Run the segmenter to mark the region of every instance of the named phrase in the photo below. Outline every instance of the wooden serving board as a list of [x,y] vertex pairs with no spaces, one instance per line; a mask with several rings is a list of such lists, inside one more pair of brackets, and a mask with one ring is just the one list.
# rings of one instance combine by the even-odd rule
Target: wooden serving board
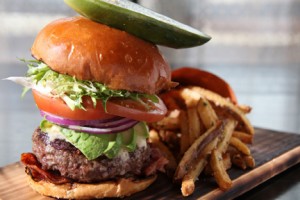
[[[229,170],[229,174],[233,181],[233,187],[229,190],[224,192],[217,188],[217,186],[213,178],[202,178],[196,182],[196,188],[194,194],[186,198],[183,198],[180,191],[180,186],[172,184],[171,180],[164,175],[160,175],[157,181],[147,189],[130,197],[129,199],[231,199],[240,195],[269,179],[290,167],[300,162],[300,135],[273,131],[264,129],[256,129],[256,133],[254,139],[254,144],[251,148],[254,157],[256,161],[256,168],[251,170],[244,171],[239,169],[233,168]],[[25,199],[36,200],[41,200],[52,199],[39,195],[26,185],[24,167],[18,162],[2,168],[0,168],[0,200],[7,200]]]

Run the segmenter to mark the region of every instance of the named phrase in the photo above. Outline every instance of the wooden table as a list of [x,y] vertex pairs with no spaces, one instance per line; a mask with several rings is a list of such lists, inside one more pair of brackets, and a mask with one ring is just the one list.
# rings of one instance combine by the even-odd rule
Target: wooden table
[[[186,198],[182,197],[180,191],[180,187],[173,184],[171,180],[164,175],[160,175],[157,181],[147,189],[126,199],[214,199],[230,199],[238,197],[241,199],[251,199],[252,197],[260,200],[263,194],[265,200],[266,196],[277,197],[285,190],[289,190],[293,193],[294,197],[299,198],[300,194],[296,193],[292,186],[300,182],[299,176],[295,179],[296,183],[294,184],[279,185],[272,182],[283,180],[285,176],[290,177],[291,173],[295,173],[300,171],[299,167],[300,157],[300,135],[272,131],[264,129],[256,129],[256,134],[254,140],[254,144],[251,148],[252,153],[257,165],[254,169],[244,171],[239,169],[233,168],[229,170],[229,174],[233,182],[232,188],[225,192],[218,189],[214,179],[210,177],[202,177],[196,183],[196,188],[194,194]],[[48,199],[32,191],[26,184],[26,177],[24,171],[24,166],[18,162],[0,169],[0,198],[7,199],[35,199],[37,200]],[[259,195],[260,189],[264,187],[272,189],[267,194],[264,192]],[[295,167],[274,179],[271,178],[295,165]],[[258,185],[265,183],[262,187]],[[285,197],[290,197],[288,193]]]

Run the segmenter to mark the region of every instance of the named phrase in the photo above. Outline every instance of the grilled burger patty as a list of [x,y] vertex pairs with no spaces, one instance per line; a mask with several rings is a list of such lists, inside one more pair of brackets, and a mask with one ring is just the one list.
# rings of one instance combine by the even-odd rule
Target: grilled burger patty
[[121,156],[118,156],[112,159],[108,159],[106,156],[101,156],[94,160],[87,160],[83,154],[71,144],[64,140],[57,139],[50,141],[47,133],[43,132],[38,128],[34,132],[32,139],[33,141],[33,152],[36,156],[39,162],[41,163],[44,170],[48,170],[59,171],[62,176],[70,178],[77,182],[90,183],[102,181],[111,179],[115,179],[126,174],[126,176],[137,176],[142,174],[142,170],[149,163],[150,159],[151,150],[149,146],[145,147],[139,147],[133,152],[125,153]]

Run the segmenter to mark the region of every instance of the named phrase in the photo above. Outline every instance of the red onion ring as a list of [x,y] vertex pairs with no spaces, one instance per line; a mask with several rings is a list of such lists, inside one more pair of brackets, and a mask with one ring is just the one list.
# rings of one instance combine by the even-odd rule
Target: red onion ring
[[45,118],[47,120],[53,123],[76,131],[80,131],[93,134],[104,134],[120,132],[128,129],[132,127],[138,123],[139,122],[135,120],[117,116],[113,118],[108,119],[92,120],[74,120],[61,117],[41,110],[40,111],[41,116]]
[[93,120],[74,120],[66,118],[61,117],[44,111],[42,110],[40,110],[40,112],[41,116],[45,118],[47,120],[56,124],[63,125],[72,125],[87,126],[91,126],[104,123],[114,122],[122,119],[126,119],[126,118],[115,116],[117,117],[107,119]]
[[99,128],[91,127],[77,126],[71,125],[66,127],[72,130],[88,133],[93,134],[108,134],[121,132],[129,129],[134,126],[138,123],[138,121],[132,120],[131,121],[125,124],[119,126],[107,128]]

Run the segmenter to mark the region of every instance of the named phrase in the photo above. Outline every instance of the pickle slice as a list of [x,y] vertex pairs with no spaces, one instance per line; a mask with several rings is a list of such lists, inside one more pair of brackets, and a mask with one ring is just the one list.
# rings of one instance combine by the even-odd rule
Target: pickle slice
[[211,39],[211,37],[193,28],[146,8],[126,0],[64,0],[66,4],[67,4],[77,12],[82,15],[90,19],[124,31],[155,44],[175,48],[187,48],[202,45]]

